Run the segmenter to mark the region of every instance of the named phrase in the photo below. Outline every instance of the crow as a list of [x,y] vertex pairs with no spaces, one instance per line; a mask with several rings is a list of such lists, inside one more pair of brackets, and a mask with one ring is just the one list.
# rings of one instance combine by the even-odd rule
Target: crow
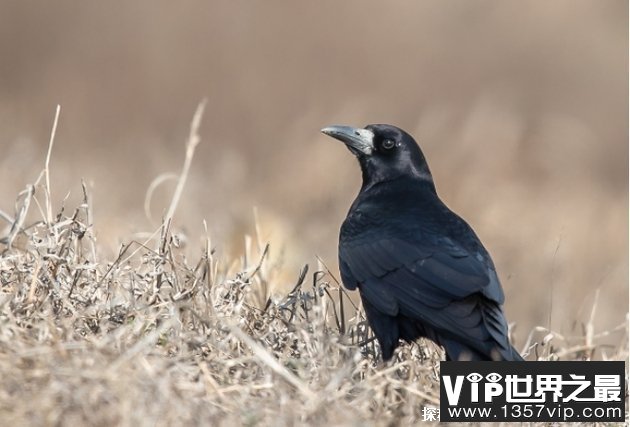
[[524,360],[509,342],[507,324],[502,308],[504,296],[492,259],[471,227],[440,200],[426,160],[419,146],[410,135],[398,127],[382,124],[373,124],[360,129],[348,126],[332,126],[322,129],[323,133],[343,142],[358,159],[362,173],[362,186],[341,227],[339,242],[339,265],[343,285],[350,290],[358,289],[368,321],[380,345],[384,362],[390,360],[401,339],[410,343],[423,336],[445,348],[446,360],[505,361],[519,361]]

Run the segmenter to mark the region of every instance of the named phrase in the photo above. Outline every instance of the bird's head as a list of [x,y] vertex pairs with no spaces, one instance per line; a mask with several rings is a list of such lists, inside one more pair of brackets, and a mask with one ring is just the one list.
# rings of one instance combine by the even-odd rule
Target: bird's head
[[412,178],[433,183],[431,174],[423,153],[414,139],[405,131],[395,126],[382,124],[372,124],[362,128],[356,128],[348,126],[330,126],[321,130],[324,134],[344,142],[350,151],[358,158],[363,174],[363,184],[366,186],[403,177]]

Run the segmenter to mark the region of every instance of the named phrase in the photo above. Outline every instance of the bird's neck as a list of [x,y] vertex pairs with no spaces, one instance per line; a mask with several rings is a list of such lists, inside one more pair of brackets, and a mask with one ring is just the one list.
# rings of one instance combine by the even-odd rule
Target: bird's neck
[[404,191],[428,191],[437,195],[436,189],[433,181],[430,175],[424,176],[394,175],[380,177],[372,173],[363,172],[363,181],[360,193],[368,193],[372,192],[383,193],[390,193]]

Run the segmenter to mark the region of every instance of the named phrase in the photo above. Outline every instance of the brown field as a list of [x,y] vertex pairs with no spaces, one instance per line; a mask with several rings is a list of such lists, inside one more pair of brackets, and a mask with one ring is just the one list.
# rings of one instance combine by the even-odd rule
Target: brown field
[[[0,420],[6,425],[251,425],[416,423],[422,406],[437,399],[435,371],[440,354],[432,345],[405,346],[398,356],[399,365],[376,367],[373,346],[356,346],[366,333],[353,295],[342,296],[344,313],[340,311],[336,259],[337,232],[361,181],[357,164],[344,148],[318,132],[324,125],[384,122],[399,125],[415,135],[427,157],[442,198],[474,227],[495,260],[506,294],[506,311],[517,348],[544,359],[628,359],[628,2],[599,1],[463,2],[218,2],[152,3],[5,2],[0,8],[0,374]],[[191,118],[200,100],[207,99],[194,157],[168,230],[162,228],[184,160]],[[50,158],[48,188],[43,171],[57,103],[62,108]],[[290,294],[305,263],[311,266],[300,288]],[[20,233],[11,224],[22,219]]]

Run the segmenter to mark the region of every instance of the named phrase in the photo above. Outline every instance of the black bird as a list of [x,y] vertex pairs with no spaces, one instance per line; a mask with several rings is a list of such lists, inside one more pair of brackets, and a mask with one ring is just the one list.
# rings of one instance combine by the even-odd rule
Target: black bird
[[345,287],[351,290],[358,288],[369,323],[380,345],[384,361],[390,360],[401,338],[409,343],[422,336],[432,340],[444,348],[447,360],[524,360],[509,342],[507,325],[502,308],[504,294],[490,256],[471,227],[440,200],[424,155],[413,138],[403,130],[391,125],[373,124],[362,129],[345,126],[332,126],[322,129],[323,133],[343,142],[358,159],[362,172],[363,184],[340,230],[339,261],[341,276]]

